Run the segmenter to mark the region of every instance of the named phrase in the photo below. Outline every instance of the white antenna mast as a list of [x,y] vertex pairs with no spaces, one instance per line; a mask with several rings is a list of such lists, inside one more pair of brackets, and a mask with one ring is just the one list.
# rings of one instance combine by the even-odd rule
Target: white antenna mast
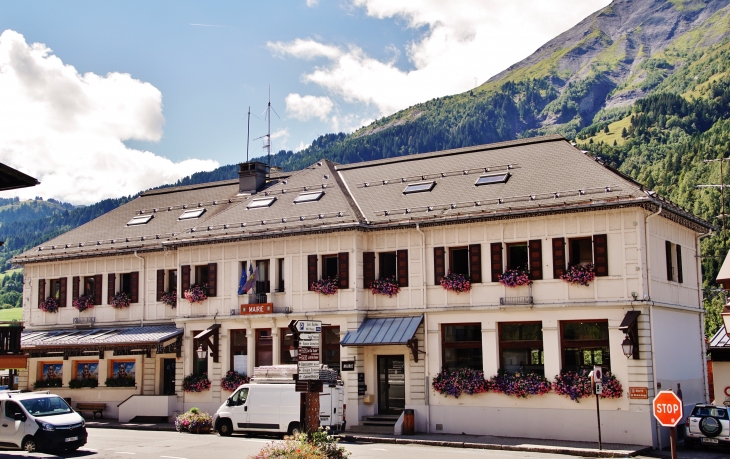
[[267,151],[268,165],[269,167],[271,164],[271,111],[273,111],[279,119],[280,118],[278,114],[271,105],[270,96],[270,85],[269,88],[269,98],[267,107],[264,113],[268,123],[268,133],[253,140],[257,140],[262,138],[266,138],[263,148]]

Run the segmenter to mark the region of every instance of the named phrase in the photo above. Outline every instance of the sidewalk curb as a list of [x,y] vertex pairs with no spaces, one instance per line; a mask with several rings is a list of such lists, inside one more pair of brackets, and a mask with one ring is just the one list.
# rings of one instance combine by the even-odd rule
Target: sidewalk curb
[[145,425],[130,425],[116,424],[94,425],[90,425],[87,421],[86,426],[88,428],[118,429],[125,430],[140,430],[163,431],[170,431],[175,432],[176,430],[174,426]]
[[614,458],[623,457],[633,457],[648,451],[652,450],[652,446],[630,451],[600,450],[588,448],[557,447],[534,445],[525,446],[511,445],[504,445],[489,443],[458,442],[450,441],[426,440],[384,437],[373,437],[344,434],[340,434],[338,437],[344,441],[353,442],[362,442],[396,444],[411,444],[429,446],[497,450],[530,452],[559,454],[586,457]]

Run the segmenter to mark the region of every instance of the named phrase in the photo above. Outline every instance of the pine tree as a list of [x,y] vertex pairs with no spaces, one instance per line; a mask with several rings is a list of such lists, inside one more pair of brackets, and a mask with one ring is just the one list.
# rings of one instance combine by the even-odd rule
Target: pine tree
[[606,134],[610,133],[610,131],[608,125],[606,125],[604,129],[604,133],[606,133]]
[[622,130],[621,134],[622,138],[626,138],[628,137],[628,133],[625,127]]

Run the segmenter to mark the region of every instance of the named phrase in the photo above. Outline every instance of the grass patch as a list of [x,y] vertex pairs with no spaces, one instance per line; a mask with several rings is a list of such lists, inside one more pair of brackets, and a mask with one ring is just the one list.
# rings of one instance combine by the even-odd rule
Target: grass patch
[[0,273],[0,281],[7,275],[14,274],[12,273],[20,272],[22,273],[23,268],[16,268],[14,269],[8,270],[2,273]]
[[0,310],[0,321],[10,321],[14,320],[21,321],[22,319],[22,308],[12,308],[10,309],[4,309]]
[[585,141],[581,141],[581,143],[589,143],[592,138],[594,144],[602,142],[607,145],[612,146],[615,140],[617,143],[617,147],[623,145],[626,141],[626,139],[622,138],[621,133],[624,127],[628,130],[630,124],[631,114],[619,120],[609,124],[609,133],[601,131],[594,136],[586,139]]

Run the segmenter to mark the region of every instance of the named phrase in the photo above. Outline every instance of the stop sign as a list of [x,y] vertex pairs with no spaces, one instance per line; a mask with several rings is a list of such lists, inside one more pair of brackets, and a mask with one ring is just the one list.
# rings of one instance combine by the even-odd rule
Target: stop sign
[[655,417],[663,427],[674,427],[683,419],[683,407],[682,402],[676,394],[671,391],[660,391],[653,401],[653,412]]

